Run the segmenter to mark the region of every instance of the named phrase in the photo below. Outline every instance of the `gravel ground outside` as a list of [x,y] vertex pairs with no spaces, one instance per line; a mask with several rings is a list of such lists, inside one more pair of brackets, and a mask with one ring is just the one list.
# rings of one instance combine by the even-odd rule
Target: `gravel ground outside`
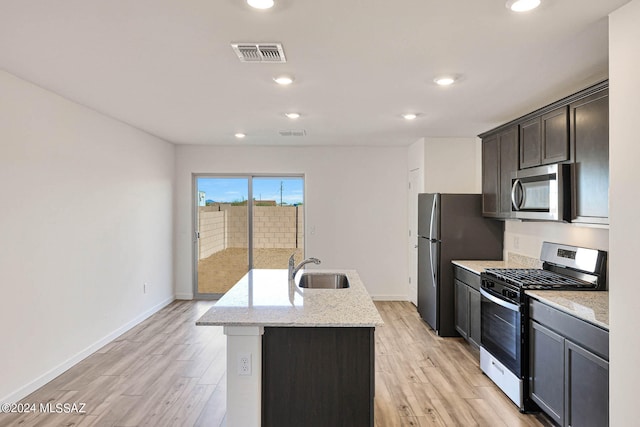
[[[248,270],[248,250],[244,248],[228,248],[199,261],[198,266],[198,293],[225,294]],[[303,248],[277,248],[275,249],[254,249],[254,268],[270,269],[279,268],[287,268],[289,258],[292,253],[296,253],[295,257],[296,263],[303,259]]]

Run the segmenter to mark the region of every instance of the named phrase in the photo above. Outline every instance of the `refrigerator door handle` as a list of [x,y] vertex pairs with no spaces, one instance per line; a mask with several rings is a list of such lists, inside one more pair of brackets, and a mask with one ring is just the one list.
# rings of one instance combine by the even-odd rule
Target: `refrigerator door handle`
[[430,221],[429,240],[432,242],[438,241],[433,237],[434,221],[437,205],[437,197],[438,196],[434,195]]
[[434,268],[433,256],[433,252],[432,247],[430,247],[429,254],[429,259],[431,268],[431,272],[433,277],[432,285],[435,289],[436,287],[436,272]]

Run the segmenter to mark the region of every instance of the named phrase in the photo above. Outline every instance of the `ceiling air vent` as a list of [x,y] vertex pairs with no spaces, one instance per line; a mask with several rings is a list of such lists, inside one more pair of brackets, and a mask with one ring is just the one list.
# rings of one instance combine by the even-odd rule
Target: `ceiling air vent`
[[232,43],[231,46],[241,62],[257,62],[280,63],[286,62],[286,60],[282,46],[280,43]]
[[306,136],[306,131],[304,130],[280,130],[279,132],[280,136],[287,137],[291,136],[298,137]]

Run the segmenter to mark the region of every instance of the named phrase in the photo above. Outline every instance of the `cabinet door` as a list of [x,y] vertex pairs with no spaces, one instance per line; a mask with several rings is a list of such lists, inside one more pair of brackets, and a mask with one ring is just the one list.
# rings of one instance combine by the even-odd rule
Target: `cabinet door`
[[506,218],[512,217],[511,204],[511,184],[513,175],[517,172],[519,156],[518,139],[519,134],[517,125],[502,132],[498,135],[499,159],[500,180],[499,185],[499,191],[500,199],[499,208],[499,217]]
[[609,425],[609,363],[601,358],[567,339],[565,346],[565,379],[566,385],[565,396],[566,414],[565,425],[575,427],[589,426],[602,427]]
[[464,339],[468,339],[469,323],[469,315],[468,286],[464,283],[458,280],[454,280],[455,292],[455,317],[456,329]]
[[609,119],[608,90],[603,90],[585,98],[570,104],[570,126],[574,165],[573,200],[573,222],[608,224],[609,205]]
[[484,216],[495,217],[498,215],[498,200],[499,178],[499,159],[498,140],[497,135],[493,135],[482,140],[482,208]]
[[548,113],[541,117],[542,136],[542,149],[541,164],[551,164],[565,161],[569,159],[569,131],[568,108],[565,106]]
[[561,426],[563,425],[565,399],[564,395],[565,347],[565,338],[534,321],[530,321],[530,370],[529,387],[532,400],[540,406],[542,410]]
[[542,150],[541,146],[542,142],[541,127],[541,121],[540,116],[520,124],[520,169],[537,166],[541,165],[541,154]]
[[481,333],[481,313],[480,309],[481,305],[481,301],[480,292],[470,287],[468,288],[469,310],[469,332],[468,339],[471,344],[478,348],[480,347]]
[[263,336],[262,391],[262,427],[296,426],[315,427],[336,426],[374,426],[375,355],[374,344],[374,328],[289,327],[265,327]]

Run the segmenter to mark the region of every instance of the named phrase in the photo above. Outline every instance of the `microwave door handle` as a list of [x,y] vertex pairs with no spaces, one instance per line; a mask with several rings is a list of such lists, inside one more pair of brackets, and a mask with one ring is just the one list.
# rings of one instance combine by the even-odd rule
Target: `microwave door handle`
[[[512,205],[515,210],[518,211],[520,210],[524,201],[524,193],[522,184],[520,179],[516,179],[513,184],[512,186],[511,197]],[[520,187],[520,195],[521,193],[520,201],[517,200],[516,191],[517,191],[517,187]]]

